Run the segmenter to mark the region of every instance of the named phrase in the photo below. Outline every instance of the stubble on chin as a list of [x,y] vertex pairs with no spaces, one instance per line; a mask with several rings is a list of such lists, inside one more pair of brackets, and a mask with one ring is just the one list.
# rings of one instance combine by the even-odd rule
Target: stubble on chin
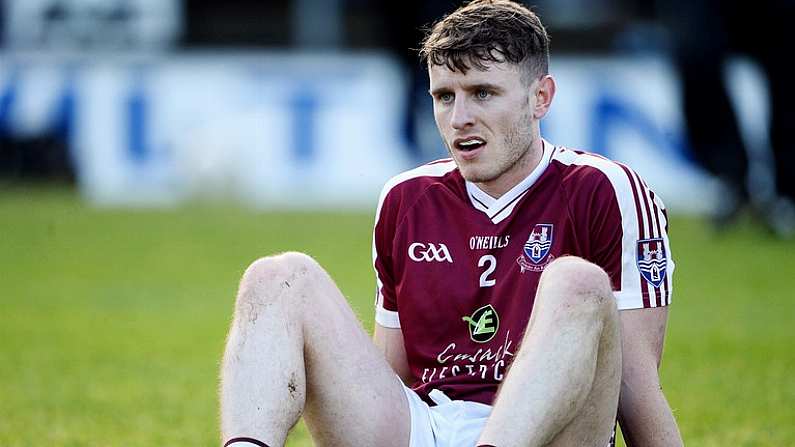
[[486,183],[494,180],[499,177],[499,173],[487,172],[488,166],[484,169],[479,170],[476,168],[471,166],[461,169],[461,166],[459,164],[459,169],[466,180],[472,183]]
[[532,147],[534,139],[530,132],[515,129],[503,138],[502,144],[504,148],[510,148],[510,152],[497,151],[491,155],[497,157],[491,158],[488,154],[484,154],[486,159],[479,159],[475,162],[469,162],[460,160],[455,156],[446,141],[445,145],[450,156],[456,164],[465,180],[472,183],[487,183],[497,180],[503,175],[516,169],[522,170],[533,160]]
[[505,173],[515,169],[524,170],[533,161],[533,147],[535,140],[531,128],[526,128],[517,126],[510,131],[504,138],[503,143],[506,148],[510,148],[510,152],[506,152],[506,156],[502,161],[502,166],[501,173]]
[[514,151],[507,154],[502,153],[502,157],[496,158],[492,158],[495,154],[486,155],[474,162],[458,160],[455,156],[451,155],[459,170],[464,179],[472,183],[487,183],[492,182],[498,179],[504,174],[515,168],[518,163],[526,162],[526,154],[529,150],[529,147],[522,150]]
[[447,141],[444,141],[445,146],[450,156],[458,167],[459,171],[466,181],[473,183],[479,183],[484,181],[488,181],[488,179],[484,180],[485,175],[479,173],[477,167],[473,166],[473,163],[459,160],[453,153]]

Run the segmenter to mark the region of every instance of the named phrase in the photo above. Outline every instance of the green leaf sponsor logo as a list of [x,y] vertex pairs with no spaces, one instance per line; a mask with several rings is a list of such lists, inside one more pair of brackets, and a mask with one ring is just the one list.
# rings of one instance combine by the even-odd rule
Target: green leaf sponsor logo
[[471,316],[465,316],[461,319],[468,324],[471,339],[476,342],[481,343],[487,342],[495,336],[499,327],[499,318],[495,309],[489,304],[475,310]]

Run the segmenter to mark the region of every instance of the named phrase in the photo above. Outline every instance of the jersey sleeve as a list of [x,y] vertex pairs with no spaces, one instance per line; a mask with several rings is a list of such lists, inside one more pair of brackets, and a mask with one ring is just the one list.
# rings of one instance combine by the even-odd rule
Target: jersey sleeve
[[375,320],[379,325],[390,328],[400,328],[395,290],[395,282],[392,258],[392,242],[394,238],[398,208],[399,204],[394,193],[390,194],[390,188],[386,185],[380,196],[375,219],[372,253],[376,279]]
[[590,260],[603,268],[610,277],[619,310],[660,307],[671,303],[672,277],[675,265],[671,256],[666,209],[662,201],[635,172],[623,165],[610,162],[610,169],[604,169],[589,189],[587,194],[579,194],[579,201],[585,200],[589,203],[579,205],[581,230],[585,235],[583,244]]

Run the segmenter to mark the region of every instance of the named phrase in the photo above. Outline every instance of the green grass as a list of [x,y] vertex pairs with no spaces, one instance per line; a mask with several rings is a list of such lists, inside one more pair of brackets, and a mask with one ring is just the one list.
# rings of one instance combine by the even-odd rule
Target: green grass
[[[370,262],[371,214],[287,213],[259,213],[221,205],[192,206],[174,210],[96,210],[83,204],[74,193],[64,189],[18,187],[0,192],[0,446],[96,446],[217,445],[217,372],[237,282],[247,263],[265,254],[294,249],[308,252],[326,266],[368,328],[372,326],[373,277]],[[671,227],[674,254],[678,262],[675,292],[662,372],[665,389],[687,443],[696,446],[795,446],[795,243],[770,239],[748,224],[716,238],[699,219],[674,218]],[[293,447],[312,445],[301,425],[287,444]]]

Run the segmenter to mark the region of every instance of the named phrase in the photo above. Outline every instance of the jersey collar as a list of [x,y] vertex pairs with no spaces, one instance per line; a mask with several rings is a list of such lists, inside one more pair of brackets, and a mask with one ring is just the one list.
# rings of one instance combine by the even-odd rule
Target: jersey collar
[[473,183],[465,181],[466,188],[471,204],[477,209],[485,213],[493,223],[497,224],[509,216],[516,205],[527,192],[530,188],[545,171],[550,162],[551,157],[555,147],[542,139],[543,152],[540,162],[528,176],[498,199],[496,199],[483,191]]

